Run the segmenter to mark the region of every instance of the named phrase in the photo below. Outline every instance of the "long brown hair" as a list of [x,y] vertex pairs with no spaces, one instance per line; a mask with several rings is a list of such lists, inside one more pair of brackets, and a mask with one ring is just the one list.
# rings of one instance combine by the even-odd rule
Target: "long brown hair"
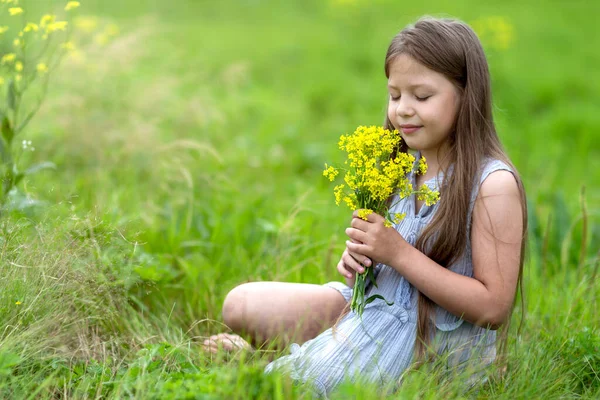
[[[445,174],[440,188],[441,196],[436,214],[417,240],[416,247],[438,263],[447,268],[463,257],[468,239],[468,218],[472,189],[479,179],[479,169],[486,157],[503,161],[512,168],[519,188],[523,217],[523,236],[521,240],[520,264],[518,285],[523,299],[522,284],[522,274],[526,240],[527,216],[525,193],[522,182],[500,143],[493,121],[490,76],[487,61],[479,39],[468,25],[458,20],[425,17],[404,29],[394,37],[388,49],[385,60],[385,74],[389,78],[390,64],[399,54],[405,54],[430,69],[444,75],[457,87],[461,100],[454,127],[449,139],[450,149],[446,165],[455,165],[451,174]],[[417,334],[415,353],[417,362],[425,360],[433,331],[431,319],[434,303],[419,291]],[[504,353],[508,323],[503,327],[500,354]],[[395,129],[386,115],[385,125],[387,129]],[[407,152],[408,148],[403,144],[399,151]]]

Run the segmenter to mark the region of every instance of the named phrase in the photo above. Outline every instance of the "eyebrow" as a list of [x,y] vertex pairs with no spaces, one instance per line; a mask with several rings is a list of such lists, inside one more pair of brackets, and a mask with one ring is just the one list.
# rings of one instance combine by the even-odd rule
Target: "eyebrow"
[[[413,84],[408,86],[408,90],[409,89],[413,90],[419,88],[423,88],[431,90],[435,89],[430,85],[425,83],[420,83],[418,84]],[[396,86],[392,84],[387,84],[388,88],[399,90],[400,89]]]

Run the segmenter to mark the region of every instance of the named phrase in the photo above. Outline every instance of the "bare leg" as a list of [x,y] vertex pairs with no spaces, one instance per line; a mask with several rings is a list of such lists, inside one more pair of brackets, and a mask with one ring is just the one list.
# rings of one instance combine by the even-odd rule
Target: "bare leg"
[[[239,285],[229,292],[224,302],[223,311],[223,321],[236,333],[242,335],[248,335],[253,345],[259,347],[268,342],[279,347],[284,346],[291,342],[303,342],[315,337],[321,332],[334,324],[342,312],[347,303],[340,293],[334,289],[320,285],[276,282],[255,282]],[[231,350],[247,347],[238,335],[220,334],[212,337],[204,343],[207,350],[215,352],[219,343],[225,350]]]

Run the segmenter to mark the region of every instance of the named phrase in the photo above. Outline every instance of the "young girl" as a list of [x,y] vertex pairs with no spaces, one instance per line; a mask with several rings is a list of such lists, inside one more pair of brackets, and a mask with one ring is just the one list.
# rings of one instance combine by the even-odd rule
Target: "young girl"
[[[433,206],[424,205],[413,196],[397,201],[391,212],[407,214],[396,227],[385,228],[383,217],[371,213],[367,221],[357,218],[356,211],[346,232],[348,240],[337,269],[346,281],[319,285],[259,282],[241,285],[229,292],[223,307],[223,319],[234,331],[248,334],[257,345],[276,337],[303,342],[291,345],[291,355],[284,356],[267,365],[266,372],[284,369],[296,380],[311,382],[319,393],[326,395],[344,379],[366,379],[384,383],[397,380],[411,363],[427,361],[434,354],[445,354],[449,366],[462,365],[468,360],[482,367],[492,362],[496,355],[496,329],[509,321],[522,271],[524,243],[527,220],[524,190],[519,176],[501,146],[493,122],[489,71],[484,52],[476,35],[466,24],[455,20],[423,18],[395,35],[384,59],[389,95],[385,128],[399,130],[404,140],[400,152],[415,151],[417,160],[425,156],[429,168],[424,175],[411,174],[413,188],[425,184],[441,193],[441,200]],[[393,305],[377,300],[366,306],[362,320],[347,308],[356,274],[365,270],[360,264],[375,268],[377,287],[370,285],[366,296],[380,294]],[[237,335],[222,334],[211,337],[204,345],[211,351],[250,346]],[[319,334],[323,327],[330,327],[337,321],[336,325]]]

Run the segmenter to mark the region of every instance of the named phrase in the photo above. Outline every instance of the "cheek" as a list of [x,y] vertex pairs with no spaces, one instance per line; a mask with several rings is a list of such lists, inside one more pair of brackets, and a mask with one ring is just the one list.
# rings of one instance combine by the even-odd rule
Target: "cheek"
[[427,119],[433,123],[431,124],[442,130],[450,129],[454,122],[454,119],[456,115],[456,110],[452,107],[448,107],[451,101],[449,98],[447,101],[441,101],[430,107],[426,110]]
[[394,106],[390,103],[388,103],[387,114],[387,116],[390,121],[395,128],[394,115],[395,117]]

